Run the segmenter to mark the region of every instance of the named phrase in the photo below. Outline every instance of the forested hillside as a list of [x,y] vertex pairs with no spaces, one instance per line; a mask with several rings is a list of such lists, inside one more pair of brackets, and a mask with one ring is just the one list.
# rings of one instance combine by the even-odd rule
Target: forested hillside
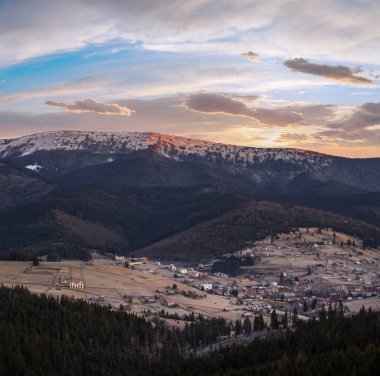
[[319,321],[297,322],[295,331],[289,331],[282,337],[255,340],[247,347],[236,346],[211,353],[203,358],[184,358],[180,355],[184,347],[192,346],[194,335],[199,339],[204,337],[206,343],[212,332],[223,334],[224,320],[194,323],[195,316],[186,317],[189,323],[183,331],[172,331],[160,324],[151,324],[144,319],[120,310],[116,311],[67,298],[59,298],[33,295],[24,288],[12,288],[0,287],[0,375],[142,375],[146,376],[203,375],[303,375],[314,376],[347,375],[376,375],[379,371],[380,343],[380,312],[362,310],[359,314],[346,319],[337,311],[329,311],[328,316]]
[[153,326],[142,318],[120,311],[116,311],[63,297],[58,300],[51,297],[33,295],[24,288],[10,289],[0,286],[0,375],[116,375],[137,374],[137,370],[146,370],[148,363],[162,361],[172,356],[177,357],[178,351],[174,338],[168,330]]
[[380,370],[379,360],[380,356],[380,312],[362,310],[358,315],[344,319],[337,314],[332,314],[329,319],[317,322],[312,320],[307,323],[299,323],[295,332],[290,332],[286,335],[277,339],[255,340],[247,347],[234,347],[224,350],[215,352],[204,358],[184,362],[180,364],[172,362],[169,367],[164,367],[169,371],[161,373],[155,371],[153,375],[218,375],[239,376],[252,375],[265,376],[269,375],[284,376],[292,375],[301,376],[325,376],[354,375],[367,376],[378,375]]
[[372,193],[352,194],[337,196],[323,196],[319,195],[297,196],[290,196],[273,198],[281,202],[316,208],[322,210],[338,213],[342,215],[364,221],[375,225],[379,227],[380,225],[380,192],[370,192]]
[[302,150],[249,148],[219,144],[173,136],[145,133],[110,133],[61,131],[39,134],[2,142],[0,149],[0,259],[28,259],[47,254],[53,260],[64,258],[88,259],[92,250],[125,254],[133,253],[154,258],[193,261],[201,261],[244,247],[247,243],[300,226],[330,227],[365,239],[367,244],[375,247],[380,243],[379,200],[380,165],[377,159],[359,159],[339,158]]
[[102,252],[115,252],[121,254],[133,253],[154,258],[193,261],[205,260],[229,252],[238,250],[250,242],[281,232],[287,232],[295,227],[329,227],[367,240],[367,245],[376,246],[380,243],[380,231],[378,227],[347,217],[309,208],[263,201],[255,201],[248,196],[220,187],[166,188],[122,188],[113,186],[107,189],[86,189],[82,191],[69,191],[54,195],[37,205],[33,203],[12,209],[0,216],[0,258],[7,259],[33,259],[36,255],[51,254],[59,254],[61,258],[73,258],[88,259],[89,250],[96,249]]
[[380,229],[376,226],[323,211],[296,206],[262,201],[251,201],[235,209],[224,214],[217,218],[204,222],[184,231],[169,237],[159,242],[136,251],[134,253],[141,256],[145,255],[156,258],[182,259],[188,261],[202,259],[210,259],[228,252],[234,252],[246,246],[248,242],[262,239],[267,236],[282,232],[287,232],[296,227],[331,227],[338,231],[344,232],[354,236],[358,236],[373,246],[377,246],[380,242]]

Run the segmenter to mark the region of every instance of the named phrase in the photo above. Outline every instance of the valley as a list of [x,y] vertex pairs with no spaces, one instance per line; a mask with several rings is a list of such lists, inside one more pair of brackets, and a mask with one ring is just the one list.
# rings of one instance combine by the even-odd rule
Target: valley
[[[163,315],[162,310],[170,312],[168,321],[194,312],[210,317],[224,317],[230,321],[262,313],[267,321],[273,308],[282,314],[295,310],[306,319],[318,314],[322,307],[342,300],[347,307],[379,291],[379,260],[376,249],[380,243],[379,214],[380,168],[379,159],[358,159],[340,158],[297,149],[279,149],[242,147],[155,133],[121,132],[123,133],[58,131],[37,134],[0,142],[0,282],[7,286],[22,284],[34,292],[55,295],[68,295],[101,305],[124,308],[151,318]],[[144,260],[144,264],[125,269],[124,262],[135,259]],[[30,266],[37,257],[42,260],[39,266]]]
[[380,1],[371,0],[350,1],[168,0],[95,0],[0,0],[0,376],[371,376],[380,374],[380,28]]
[[[317,315],[322,308],[342,301],[347,315],[355,313],[363,306],[379,307],[380,301],[380,256],[374,248],[363,249],[361,240],[329,229],[301,228],[299,230],[258,241],[241,250],[212,261],[209,265],[151,261],[146,258],[129,258],[117,255],[106,258],[95,252],[89,262],[64,260],[57,262],[40,261],[39,266],[32,266],[30,262],[0,261],[0,283],[7,286],[23,285],[33,292],[56,296],[65,295],[117,309],[121,306],[126,310],[151,319],[159,316],[171,326],[182,326],[184,322],[179,318],[194,313],[210,317],[222,317],[231,322],[248,317],[253,319],[257,314],[261,314],[269,325],[271,312],[275,308],[281,318],[287,311],[290,319],[296,309],[299,319],[306,320]],[[232,256],[242,260],[252,256],[254,266],[242,266],[239,274],[235,276],[213,271],[212,265],[221,260],[229,260]],[[164,311],[169,315],[165,318]]]

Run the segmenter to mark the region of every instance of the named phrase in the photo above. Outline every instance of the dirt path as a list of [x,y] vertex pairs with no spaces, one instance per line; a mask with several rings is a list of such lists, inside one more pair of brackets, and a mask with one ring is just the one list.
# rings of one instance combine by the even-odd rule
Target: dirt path
[[[207,356],[213,351],[235,345],[248,346],[254,339],[261,338],[261,339],[272,338],[283,336],[287,332],[284,330],[270,330],[264,329],[264,330],[251,333],[249,336],[243,335],[244,334],[234,337],[203,347],[193,352],[193,356],[200,357]],[[188,356],[191,354],[187,354]]]

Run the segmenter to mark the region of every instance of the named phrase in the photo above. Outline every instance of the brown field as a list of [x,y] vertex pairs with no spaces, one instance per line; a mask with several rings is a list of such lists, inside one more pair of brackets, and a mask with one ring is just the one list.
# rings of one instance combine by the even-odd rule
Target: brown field
[[[101,304],[110,304],[117,309],[121,304],[128,305],[132,311],[138,313],[150,309],[153,313],[164,309],[172,313],[177,312],[181,314],[193,312],[201,313],[207,316],[221,316],[231,319],[236,319],[241,313],[241,307],[233,304],[229,298],[220,296],[208,295],[204,298],[195,299],[176,294],[169,297],[163,294],[155,294],[161,295],[163,300],[170,297],[175,303],[177,307],[163,307],[162,300],[158,300],[154,303],[145,303],[141,297],[154,297],[156,289],[164,290],[174,284],[173,280],[160,276],[129,269],[114,265],[108,260],[99,259],[87,263],[79,261],[47,262],[41,262],[39,267],[31,267],[31,262],[0,261],[0,283],[7,286],[23,285],[33,292],[49,294],[55,296],[65,295],[87,300],[92,297],[103,297],[105,301]],[[83,290],[79,289],[62,288],[58,290],[55,285],[59,275],[71,280],[82,280],[86,286]],[[179,291],[192,291],[199,295],[205,294],[176,280]],[[125,296],[140,298],[140,304],[127,303]]]
[[[23,285],[35,293],[44,293],[56,296],[65,295],[88,300],[93,299],[99,303],[117,308],[122,305],[139,315],[148,310],[156,314],[162,310],[181,315],[192,312],[199,313],[209,317],[221,316],[232,321],[241,318],[245,307],[238,304],[236,297],[207,294],[184,283],[187,276],[176,278],[171,270],[154,262],[149,262],[138,266],[133,270],[119,266],[109,259],[97,258],[89,262],[73,261],[51,262],[41,262],[39,267],[32,267],[30,262],[22,262],[0,261],[0,283],[8,286]],[[356,245],[346,245],[347,235],[336,233],[336,239],[333,239],[333,231],[324,229],[321,234],[307,229],[301,229],[299,234],[282,234],[273,242],[269,239],[257,242],[253,252],[258,258],[254,266],[244,267],[244,274],[235,278],[230,278],[208,274],[207,281],[225,286],[235,281],[241,287],[249,285],[255,281],[262,283],[278,282],[281,272],[286,273],[289,278],[299,277],[299,281],[311,283],[313,291],[335,291],[345,285],[350,291],[361,291],[363,287],[377,284],[380,278],[379,267],[380,258],[377,250],[361,248],[361,242],[355,238]],[[371,299],[346,302],[350,311],[355,312],[363,305],[367,306],[380,307],[380,299]],[[263,306],[267,303],[280,309],[294,309],[291,302],[287,307],[270,297],[263,300],[259,297],[257,301],[247,303],[246,306],[253,305]],[[84,283],[84,289],[72,289],[68,287],[68,282],[78,280]],[[169,295],[165,292],[174,284],[178,285],[178,293]],[[164,304],[166,299],[172,300],[176,306],[168,307]],[[197,298],[185,296],[181,292],[192,292]],[[68,281],[59,285],[60,280]]]
[[371,308],[375,310],[380,310],[380,297],[373,297],[361,300],[357,300],[350,302],[346,303],[346,305],[350,311],[350,312],[355,313],[359,312],[359,311],[364,305],[365,309]]

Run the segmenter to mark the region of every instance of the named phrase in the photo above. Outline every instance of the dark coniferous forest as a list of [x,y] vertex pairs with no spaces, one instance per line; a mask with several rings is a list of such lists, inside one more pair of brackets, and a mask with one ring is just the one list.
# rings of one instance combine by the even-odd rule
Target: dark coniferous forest
[[[219,330],[221,335],[227,333],[229,329],[225,322],[216,320],[210,323],[204,318],[194,326],[195,316],[188,316],[189,322],[183,331],[172,331],[159,321],[151,323],[140,317],[125,312],[121,309],[117,311],[65,297],[59,299],[31,294],[27,289],[19,287],[12,288],[0,287],[0,375],[168,375],[327,375],[378,375],[380,370],[380,312],[362,309],[357,315],[346,318],[337,312],[319,321],[312,320],[306,323],[299,322],[294,330],[290,329],[279,338],[256,339],[247,347],[235,346],[213,352],[203,357],[192,358],[185,349],[196,348],[200,337],[206,339]],[[246,322],[242,330],[247,327]]]

